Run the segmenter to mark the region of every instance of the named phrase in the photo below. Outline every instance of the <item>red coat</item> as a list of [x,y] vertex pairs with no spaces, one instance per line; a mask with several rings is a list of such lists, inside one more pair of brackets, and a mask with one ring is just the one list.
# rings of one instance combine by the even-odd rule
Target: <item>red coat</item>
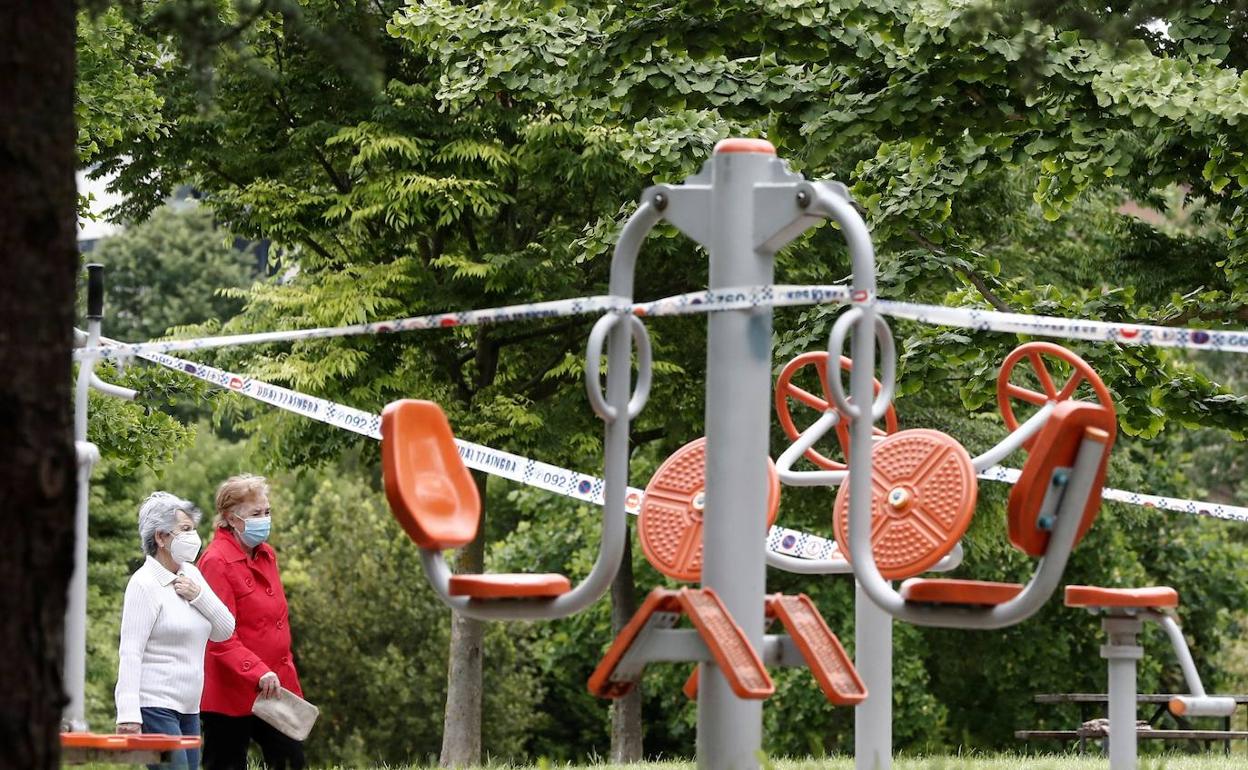
[[225,642],[208,642],[206,653],[201,711],[218,713],[230,716],[251,715],[260,678],[269,671],[276,673],[282,686],[302,696],[302,692],[293,660],[287,602],[278,572],[276,554],[268,544],[260,544],[250,558],[229,530],[218,529],[197,565],[209,585],[236,619],[235,634]]

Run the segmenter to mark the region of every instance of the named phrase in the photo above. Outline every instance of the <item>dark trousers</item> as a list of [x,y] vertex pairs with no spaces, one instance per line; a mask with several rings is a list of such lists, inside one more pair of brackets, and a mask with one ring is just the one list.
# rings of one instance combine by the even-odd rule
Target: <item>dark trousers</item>
[[[190,736],[198,736],[200,732],[199,714],[184,714],[169,708],[159,707],[141,707],[142,729],[144,733]],[[155,765],[148,765],[149,770],[165,770],[170,767],[179,770],[197,770],[199,763],[200,749],[185,749],[168,752],[163,763]]]
[[259,718],[251,715],[235,717],[212,712],[200,712],[203,731],[203,770],[247,770],[247,753],[252,739],[260,746],[265,767],[271,770],[303,770],[305,763],[303,744],[283,734]]

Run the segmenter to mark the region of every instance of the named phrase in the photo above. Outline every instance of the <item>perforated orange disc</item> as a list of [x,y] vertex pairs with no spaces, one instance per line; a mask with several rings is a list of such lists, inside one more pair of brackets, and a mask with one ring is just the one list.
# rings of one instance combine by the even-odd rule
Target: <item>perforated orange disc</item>
[[[702,437],[686,444],[667,458],[651,479],[645,490],[639,515],[638,534],[646,558],[657,570],[670,577],[686,581],[699,581],[703,554],[702,536],[705,490],[706,438]],[[774,465],[768,458],[768,499],[767,526],[771,525],[776,519],[780,496],[779,476]],[[766,532],[742,533],[743,537],[762,537]]]
[[[881,438],[873,447],[872,488],[872,549],[880,574],[887,579],[900,579],[919,574],[931,567],[950,551],[966,531],[973,515],[977,494],[977,479],[968,453],[955,439],[939,431],[913,428]],[[849,557],[848,534],[849,483],[844,483],[839,488],[834,506],[834,529],[836,540],[843,554]]]

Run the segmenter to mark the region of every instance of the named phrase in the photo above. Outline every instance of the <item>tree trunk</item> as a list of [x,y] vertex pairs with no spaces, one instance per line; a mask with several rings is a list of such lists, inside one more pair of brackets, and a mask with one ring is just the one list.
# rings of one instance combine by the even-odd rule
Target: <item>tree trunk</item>
[[71,350],[76,267],[74,81],[75,59],[75,11],[71,0],[21,0],[8,4],[0,17],[0,160],[0,253],[4,258],[0,289],[0,382],[0,510],[4,513],[6,546],[0,554],[0,706],[0,767],[50,769],[60,767],[59,727],[65,699],[61,667],[67,588],[72,569],[76,465],[72,434]]
[[[610,761],[614,763],[641,762],[643,754],[643,739],[641,705],[641,683],[638,683],[625,697],[611,701],[611,738]],[[626,540],[621,566],[613,581],[611,589],[613,635],[618,635],[637,610],[634,579],[631,560],[631,538]]]
[[[444,715],[443,739],[439,765],[448,768],[479,766],[481,755],[482,680],[483,644],[484,622],[452,613],[448,669],[447,698]],[[455,569],[456,573],[481,573],[484,566],[486,475],[474,471],[473,476],[478,488],[481,505],[481,522],[476,538],[457,554]]]

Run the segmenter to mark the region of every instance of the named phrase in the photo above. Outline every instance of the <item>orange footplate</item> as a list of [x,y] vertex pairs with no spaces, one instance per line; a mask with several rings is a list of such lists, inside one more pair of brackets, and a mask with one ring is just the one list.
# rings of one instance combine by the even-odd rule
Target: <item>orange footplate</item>
[[[813,603],[805,594],[794,596],[776,594],[766,597],[766,617],[779,619],[817,681],[828,700],[835,705],[855,705],[866,699],[867,690],[839,640],[830,629]],[[691,700],[697,698],[700,668],[696,666],[681,690]]]
[[630,666],[627,672],[616,672],[629,649],[653,620],[656,627],[667,628],[674,624],[676,615],[684,614],[688,616],[736,695],[744,699],[765,699],[774,692],[774,686],[757,653],[712,589],[685,588],[676,590],[655,588],[616,639],[588,681],[589,691],[598,697],[617,698],[629,693],[640,677],[642,666]]
[[802,655],[828,700],[835,705],[856,705],[866,698],[867,690],[839,640],[830,629],[807,595],[788,596],[777,594],[768,599],[768,610],[776,615]]

